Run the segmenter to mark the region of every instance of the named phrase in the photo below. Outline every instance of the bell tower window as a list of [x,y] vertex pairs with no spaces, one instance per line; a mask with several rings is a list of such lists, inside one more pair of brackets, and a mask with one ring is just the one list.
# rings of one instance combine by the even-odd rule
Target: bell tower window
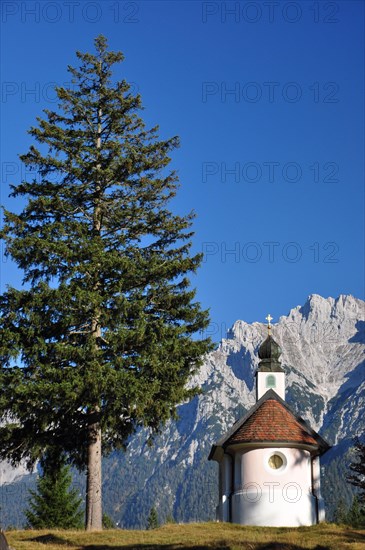
[[276,386],[276,379],[274,375],[268,375],[266,378],[266,388],[275,388]]

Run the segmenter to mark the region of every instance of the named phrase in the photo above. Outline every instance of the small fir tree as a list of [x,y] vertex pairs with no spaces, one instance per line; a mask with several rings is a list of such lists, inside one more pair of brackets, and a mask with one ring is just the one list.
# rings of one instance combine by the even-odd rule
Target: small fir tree
[[351,462],[350,467],[351,472],[347,474],[346,478],[349,483],[353,485],[359,489],[358,496],[359,503],[364,504],[365,506],[365,443],[362,443],[357,436],[354,440],[354,446],[355,456],[353,461]]
[[80,529],[83,525],[84,514],[80,509],[82,499],[75,488],[71,488],[72,478],[69,468],[61,458],[57,463],[46,459],[42,461],[42,467],[43,471],[37,482],[37,491],[29,491],[32,497],[29,506],[25,513],[29,526],[36,529],[52,528],[69,529]]
[[169,524],[176,524],[176,519],[175,521],[174,517],[172,513],[169,513],[166,518],[166,523]]
[[363,527],[365,524],[365,511],[361,506],[359,500],[358,495],[355,495],[351,506],[347,514],[346,523],[351,526],[357,528]]
[[112,517],[108,516],[105,512],[104,514],[103,512],[102,521],[103,528],[108,529],[115,529],[116,527],[114,521],[110,518]]
[[155,529],[159,527],[158,513],[157,512],[156,508],[153,506],[150,511],[147,521],[147,530]]
[[345,502],[343,498],[341,497],[338,502],[334,513],[333,519],[335,523],[340,524],[345,524],[347,523],[347,519],[348,509]]

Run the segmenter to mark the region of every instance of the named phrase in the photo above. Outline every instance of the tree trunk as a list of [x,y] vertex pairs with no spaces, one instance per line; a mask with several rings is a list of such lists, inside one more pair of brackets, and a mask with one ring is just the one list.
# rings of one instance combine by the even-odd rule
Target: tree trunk
[[100,423],[95,423],[90,426],[90,438],[88,446],[87,484],[86,493],[86,523],[85,527],[87,531],[93,531],[102,530],[102,475],[101,432]]
[[[87,474],[86,509],[86,531],[93,531],[102,530],[102,454],[101,450],[102,436],[100,420],[100,409],[97,405],[90,413]],[[101,191],[99,178],[100,162],[96,165],[97,171],[97,175],[95,183],[95,199],[93,215],[93,235],[100,237],[101,227],[101,210],[99,201]],[[100,316],[100,311],[96,310],[91,325],[91,332],[95,342],[95,352],[98,348],[98,340],[101,335],[101,330],[99,322]],[[99,107],[98,112],[97,137],[95,145],[97,150],[101,148],[102,120],[102,111]],[[94,291],[99,291],[100,287],[100,281],[96,280],[94,287]],[[94,417],[94,421],[90,419]]]

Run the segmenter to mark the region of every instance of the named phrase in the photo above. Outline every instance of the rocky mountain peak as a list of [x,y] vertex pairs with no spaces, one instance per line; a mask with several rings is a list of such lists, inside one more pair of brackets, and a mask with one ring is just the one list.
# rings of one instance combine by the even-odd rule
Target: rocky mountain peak
[[[151,449],[145,444],[148,435],[143,431],[139,432],[129,446],[126,454],[115,453],[104,463],[104,497],[107,503],[105,510],[121,527],[144,527],[150,508],[154,505],[158,508],[161,519],[172,513],[177,521],[197,521],[214,519],[217,500],[217,469],[207,458],[211,447],[255,402],[255,374],[259,364],[258,349],[267,337],[267,326],[263,323],[255,322],[250,324],[238,319],[219,344],[216,350],[208,354],[201,369],[191,382],[202,387],[202,394],[179,407],[179,420],[168,424]],[[286,400],[289,406],[334,446],[325,456],[327,461],[326,468],[330,467],[331,461],[344,455],[354,436],[365,432],[365,337],[365,302],[349,295],[340,295],[337,299],[312,294],[302,306],[296,306],[272,325],[272,336],[282,350],[280,360],[286,374]],[[11,479],[11,473],[3,464],[2,479]]]

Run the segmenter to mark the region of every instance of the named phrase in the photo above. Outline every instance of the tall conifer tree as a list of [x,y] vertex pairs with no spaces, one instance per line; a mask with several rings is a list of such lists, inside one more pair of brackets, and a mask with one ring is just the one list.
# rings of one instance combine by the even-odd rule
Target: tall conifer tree
[[200,266],[201,255],[190,255],[192,214],[181,216],[173,214],[167,206],[177,191],[178,178],[175,172],[168,169],[169,153],[178,146],[178,138],[159,140],[157,126],[147,130],[138,113],[142,108],[140,95],[132,95],[128,82],[112,80],[113,65],[123,60],[122,53],[108,51],[106,39],[100,35],[95,41],[95,55],[77,52],[78,67],[68,67],[73,79],[72,86],[56,88],[59,101],[58,111],[45,110],[45,115],[29,132],[36,142],[20,160],[38,173],[35,180],[14,186],[11,195],[27,201],[20,214],[4,210],[4,226],[0,235],[5,242],[7,253],[24,272],[24,284],[20,290],[9,286],[0,299],[0,417],[7,422],[0,427],[0,457],[10,459],[15,463],[25,459],[31,467],[48,447],[62,449],[70,462],[87,471],[86,528],[92,530],[102,528],[101,485],[101,457],[112,450],[122,448],[139,426],[149,427],[153,434],[175,413],[177,404],[192,397],[198,390],[186,384],[199,367],[203,354],[210,349],[209,339],[195,336],[208,325],[208,315],[195,300],[188,276]]

